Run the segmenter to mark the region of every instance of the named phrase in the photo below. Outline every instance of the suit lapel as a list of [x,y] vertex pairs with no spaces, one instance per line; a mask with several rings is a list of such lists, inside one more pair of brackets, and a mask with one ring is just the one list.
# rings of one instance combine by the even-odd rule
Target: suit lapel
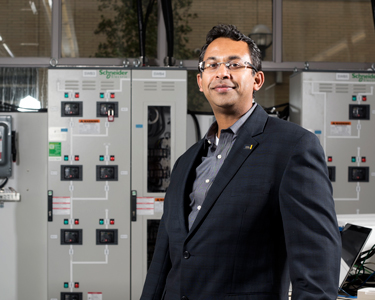
[[263,132],[268,116],[261,107],[257,106],[257,107],[241,129],[241,131],[236,140],[225,161],[207,194],[201,209],[192,227],[189,232],[188,237],[194,233],[211,209],[221,194],[233,177],[241,167],[247,158],[257,147],[258,143],[253,137]]
[[186,236],[188,232],[186,216],[187,216],[186,210],[190,203],[189,195],[195,178],[195,170],[197,166],[201,163],[201,159],[203,155],[204,149],[204,138],[194,146],[194,147],[190,149],[188,153],[182,157],[179,163],[179,170],[183,170],[179,174],[178,182],[180,182],[179,186],[182,187],[176,191],[176,198],[174,199],[179,199],[178,208],[178,217],[180,222],[180,226],[184,229],[184,233]]

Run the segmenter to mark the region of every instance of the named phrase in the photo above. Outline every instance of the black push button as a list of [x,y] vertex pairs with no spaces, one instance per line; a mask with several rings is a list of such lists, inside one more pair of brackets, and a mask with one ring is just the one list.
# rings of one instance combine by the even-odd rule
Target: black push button
[[182,295],[181,300],[187,300],[189,299],[185,296],[183,296]]
[[187,259],[190,257],[190,253],[188,251],[184,251],[183,256],[186,260]]

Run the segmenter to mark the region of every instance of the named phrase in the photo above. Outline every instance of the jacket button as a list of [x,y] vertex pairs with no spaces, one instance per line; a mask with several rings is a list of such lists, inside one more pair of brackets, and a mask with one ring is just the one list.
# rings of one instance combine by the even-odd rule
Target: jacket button
[[183,296],[182,295],[181,300],[187,300],[189,299],[185,296]]
[[[190,257],[190,253],[188,251],[184,251],[183,256],[186,260],[187,259]],[[184,295],[185,298],[182,299],[184,299],[188,300],[187,299]]]

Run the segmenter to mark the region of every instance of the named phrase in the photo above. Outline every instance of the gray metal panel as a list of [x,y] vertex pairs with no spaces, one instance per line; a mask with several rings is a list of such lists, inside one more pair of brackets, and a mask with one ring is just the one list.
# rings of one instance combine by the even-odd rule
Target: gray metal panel
[[132,190],[136,190],[138,195],[139,202],[149,202],[151,209],[146,212],[142,209],[138,209],[137,221],[132,223],[132,300],[139,299],[147,271],[148,241],[148,229],[147,222],[150,220],[160,220],[162,213],[162,201],[155,201],[155,198],[164,198],[165,194],[162,192],[151,192],[147,190],[148,167],[148,108],[155,106],[170,107],[169,122],[170,135],[169,144],[171,153],[170,156],[170,169],[172,169],[174,163],[178,157],[186,151],[186,128],[187,106],[187,71],[175,68],[163,69],[144,69],[132,70]]
[[[332,184],[337,213],[375,213],[374,197],[375,189],[373,182],[375,178],[375,146],[373,135],[375,128],[375,73],[368,73],[342,72],[338,73],[328,72],[321,73],[313,72],[303,72],[291,77],[291,120],[312,131],[317,135],[327,156],[327,166],[335,168],[335,179]],[[362,109],[369,105],[369,114],[368,119],[358,120],[349,117],[350,105],[356,105]],[[367,180],[349,180],[349,168],[368,168],[369,172]],[[328,157],[332,157],[332,161],[328,161]]]
[[[48,297],[59,299],[61,292],[82,292],[85,300],[91,292],[100,292],[107,299],[130,299],[130,125],[130,70],[82,69],[49,69],[49,145],[50,149],[48,165],[48,189],[53,191],[53,222],[48,223]],[[97,102],[118,102],[118,116],[110,123],[107,117],[97,117]],[[61,229],[82,229],[82,245],[60,245]],[[118,245],[97,245],[96,229],[118,229]],[[61,180],[61,169],[63,165],[72,166],[82,166],[82,177],[80,181]],[[108,167],[118,167],[118,180],[97,180],[97,165]],[[62,116],[62,102],[82,103],[82,116]],[[69,288],[64,288],[64,282],[69,282]],[[109,224],[110,219],[116,220],[114,225]],[[74,282],[79,282],[79,288],[74,287]],[[64,225],[64,219],[68,219],[69,224]],[[110,155],[114,155],[114,161],[110,161]],[[100,219],[104,220],[104,225],[99,224]],[[74,223],[75,219],[79,219],[79,224]],[[105,161],[99,160],[102,155]],[[68,156],[68,162],[63,159]],[[99,94],[103,92],[103,99]],[[74,160],[77,155],[79,160]],[[114,98],[110,97],[113,92]]]
[[17,162],[13,164],[13,173],[5,187],[12,187],[21,194],[21,201],[16,203],[6,202],[0,210],[0,242],[3,255],[0,258],[2,269],[0,273],[0,282],[1,298],[18,300],[29,299],[32,291],[32,299],[47,299],[47,243],[45,238],[47,233],[47,203],[46,199],[47,181],[47,113],[5,113],[12,116],[13,129],[17,134]]

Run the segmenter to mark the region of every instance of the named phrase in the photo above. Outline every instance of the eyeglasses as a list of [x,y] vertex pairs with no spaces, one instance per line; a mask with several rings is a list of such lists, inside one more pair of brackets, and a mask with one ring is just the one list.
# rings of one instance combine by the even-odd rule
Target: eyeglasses
[[200,62],[198,66],[198,70],[201,72],[207,72],[211,73],[216,72],[219,68],[221,64],[224,64],[227,69],[233,71],[238,71],[245,68],[250,68],[258,72],[257,68],[252,64],[250,62],[239,60],[230,60],[232,61],[224,62],[215,62],[209,63],[205,61]]

